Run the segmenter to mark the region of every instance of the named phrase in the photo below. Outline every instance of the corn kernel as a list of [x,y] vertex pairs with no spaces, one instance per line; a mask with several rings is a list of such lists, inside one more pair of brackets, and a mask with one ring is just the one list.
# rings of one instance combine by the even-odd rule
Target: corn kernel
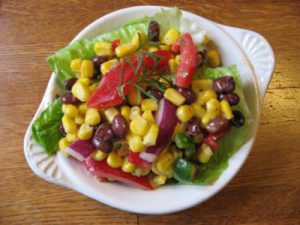
[[112,59],[110,60],[105,62],[101,64],[100,69],[101,73],[104,75],[115,66],[118,62],[118,60],[116,59]]
[[84,123],[84,119],[81,115],[77,115],[74,120],[77,125],[80,125]]
[[180,55],[176,55],[175,60],[176,65],[178,66],[180,63]]
[[78,110],[77,107],[71,104],[63,104],[62,106],[62,110],[64,114],[71,118],[75,118],[78,114]]
[[58,143],[59,150],[63,152],[64,153],[66,149],[70,144],[70,142],[68,142],[66,138],[61,138]]
[[152,169],[148,168],[137,167],[133,172],[134,175],[139,177],[141,176],[145,176],[149,174],[151,170]]
[[109,56],[113,56],[114,54],[113,49],[111,43],[102,41],[98,42],[97,42],[94,47],[94,52],[98,55]]
[[132,53],[136,50],[136,46],[135,46],[131,44],[123,44],[119,46],[115,49],[116,56],[117,54],[118,58],[119,56],[120,58]]
[[221,115],[221,109],[220,102],[216,99],[210,99],[206,104],[207,113],[209,114],[211,119],[213,119],[218,116]]
[[95,161],[100,161],[104,160],[107,156],[108,155],[100,150],[95,150],[97,151],[94,151],[92,155],[93,159],[97,160]]
[[187,124],[185,123],[177,123],[174,129],[172,136],[172,140],[176,140],[175,139],[177,133],[185,131],[187,127]]
[[180,32],[176,29],[174,28],[170,28],[172,29],[169,29],[167,33],[165,35],[163,39],[164,43],[169,44],[167,45],[172,45],[174,43],[178,40],[180,36]]
[[184,95],[183,97],[177,90],[176,90],[172,88],[168,88],[164,93],[164,97],[175,105],[178,106],[182,105],[185,101]]
[[65,138],[66,138],[66,139],[69,143],[73,143],[74,142],[78,139],[77,134],[67,134]]
[[62,118],[62,122],[64,129],[66,133],[75,134],[77,133],[77,126],[73,120],[69,117],[65,115]]
[[121,114],[127,121],[128,123],[130,119],[130,112],[131,110],[129,106],[122,106],[121,109]]
[[147,50],[150,52],[155,52],[159,50],[157,47],[151,47]]
[[155,122],[152,112],[153,111],[147,110],[142,114],[142,117],[146,119],[148,122],[150,124]]
[[159,127],[155,124],[152,124],[149,129],[145,136],[143,138],[143,144],[147,146],[154,146],[156,143],[159,131]]
[[173,155],[173,156],[175,159],[180,158],[184,157],[183,156],[183,152],[181,150],[177,149],[176,149],[172,151]]
[[143,111],[149,110],[152,111],[156,111],[158,109],[158,105],[156,101],[153,99],[143,99],[141,103],[141,107]]
[[196,94],[197,94],[201,91],[208,90],[208,89],[212,89],[213,87],[213,81],[210,79],[197,79],[191,82],[193,83],[191,84],[193,92]]
[[98,110],[93,108],[88,108],[85,116],[85,123],[91,126],[94,126],[100,123],[101,122],[101,118]]
[[137,31],[136,31],[131,42],[131,43],[135,48],[136,49],[140,47],[140,45],[141,45],[147,40],[147,36],[146,35],[143,31],[139,30]]
[[176,60],[174,59],[170,59],[168,62],[169,67],[171,72],[174,73],[176,73],[177,69],[177,67]]
[[193,110],[191,106],[187,105],[183,105],[181,106],[177,109],[176,114],[177,117],[180,121],[185,123],[189,121],[193,116]]
[[82,116],[85,116],[87,109],[87,104],[85,103],[81,103],[83,104],[80,104],[78,108],[79,112]]
[[154,187],[158,187],[164,184],[165,184],[166,180],[167,180],[167,176],[163,175],[156,175],[152,178],[151,183],[152,183]]
[[173,165],[175,159],[171,153],[167,152],[167,153],[162,154],[157,158],[156,165],[158,171],[162,174],[169,176],[173,171],[172,165]]
[[83,123],[80,127],[78,131],[78,135],[77,133],[79,139],[83,140],[87,140],[91,138],[93,134],[93,127],[92,127],[85,123]]
[[123,164],[123,159],[114,151],[112,151],[108,156],[106,161],[109,166],[113,168],[118,168],[122,166]]
[[109,108],[104,111],[104,114],[109,123],[113,123],[112,122],[115,116],[117,116],[119,113],[117,109],[113,107],[111,108]]
[[92,78],[94,73],[94,65],[92,61],[90,60],[83,60],[81,64],[80,71],[80,77],[83,77]]
[[167,76],[165,75],[163,75],[163,77],[162,75],[160,79],[159,77],[159,82],[163,84],[165,86],[170,86],[169,82],[167,81],[169,80]]
[[97,85],[95,84],[93,84],[88,87],[90,92],[91,93],[95,92],[97,88]]
[[161,45],[160,46],[160,50],[170,51],[171,47],[172,46],[167,44],[163,44]]
[[90,92],[87,86],[81,83],[81,82],[77,82],[73,85],[72,90],[72,94],[78,99],[82,102],[87,102],[87,101],[90,96]]
[[201,123],[202,127],[206,127],[206,125],[210,122],[211,118],[211,115],[209,113],[205,113],[205,114],[201,119]]
[[128,142],[129,141],[137,135],[134,134],[129,130],[126,135],[125,138]]
[[131,132],[137,135],[143,136],[144,135],[147,133],[149,126],[148,128],[148,123],[146,119],[145,119],[141,116],[137,116],[131,121],[130,126],[130,128]]
[[122,143],[120,140],[121,147],[117,149],[117,154],[122,157],[126,156],[128,155],[129,147],[126,141],[126,144],[125,141],[122,140]]
[[74,59],[71,61],[71,62],[70,66],[72,71],[76,73],[80,73],[80,71],[82,59],[78,58]]
[[197,98],[196,102],[200,105],[202,106],[203,105],[208,101],[211,99],[216,99],[217,97],[217,95],[215,91],[211,89],[209,89],[198,93],[197,96]]
[[205,34],[204,40],[202,44],[205,45],[206,45],[212,40],[206,35]]
[[210,50],[207,53],[207,55],[208,63],[211,65],[209,66],[216,67],[221,65],[221,62],[219,54],[216,50]]
[[130,120],[132,120],[138,116],[142,115],[141,114],[141,108],[137,106],[133,106],[131,109],[130,114]]
[[140,96],[138,92],[135,88],[131,90],[128,94],[128,101],[130,105],[135,106],[140,104],[143,99],[141,95]]
[[161,174],[160,171],[159,172],[156,166],[156,163],[152,163],[151,166],[151,170],[153,173],[158,175]]
[[141,152],[145,150],[146,148],[147,147],[143,144],[142,139],[140,136],[136,136],[132,138],[129,141],[129,149],[133,151],[134,152]]
[[135,164],[134,164],[130,162],[129,162],[127,157],[125,157],[124,162],[121,169],[122,169],[123,172],[128,173],[132,173],[135,169],[136,168]]
[[77,82],[81,82],[83,85],[88,86],[89,86],[90,82],[90,78],[86,77],[82,77],[78,79]]
[[210,159],[213,154],[212,150],[211,150],[210,146],[209,146],[206,144],[202,144],[198,150],[197,154],[198,158],[198,161],[202,163],[207,163]]
[[194,116],[195,116],[200,119],[203,117],[206,112],[206,110],[201,106],[194,102],[194,103],[191,104],[191,105],[193,112]]
[[220,102],[221,110],[222,111],[224,116],[229,120],[233,118],[233,115],[230,105],[227,100],[223,99],[225,100],[223,100]]

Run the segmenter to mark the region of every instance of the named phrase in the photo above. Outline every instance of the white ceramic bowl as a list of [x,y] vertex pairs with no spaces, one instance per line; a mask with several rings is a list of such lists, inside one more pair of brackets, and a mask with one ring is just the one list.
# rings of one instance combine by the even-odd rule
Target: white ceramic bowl
[[[127,211],[146,214],[161,214],[174,212],[186,209],[202,202],[208,199],[221,190],[235,175],[243,164],[247,157],[253,144],[256,134],[259,119],[259,115],[262,101],[273,72],[274,64],[274,54],[268,42],[260,35],[252,31],[230,27],[218,24],[191,13],[183,11],[183,17],[192,21],[190,29],[192,30],[198,27],[208,32],[208,34],[218,46],[224,65],[229,65],[236,64],[241,75],[245,97],[253,117],[249,133],[244,144],[237,153],[233,155],[229,161],[229,166],[212,186],[202,186],[180,185],[166,186],[153,191],[145,191],[117,183],[100,183],[93,177],[88,175],[82,164],[74,160],[65,157],[59,153],[55,156],[49,157],[43,153],[42,148],[35,144],[31,137],[31,123],[26,133],[24,143],[24,149],[26,158],[31,168],[37,175],[46,180],[72,189],[110,206]],[[156,6],[137,6],[116,11],[96,20],[80,32],[72,41],[84,38],[91,38],[99,34],[120,26],[125,23],[135,19],[140,18],[146,15],[150,16],[155,14],[162,7]],[[39,108],[34,118],[51,102],[56,91],[54,80],[54,76],[52,73],[45,95]]]

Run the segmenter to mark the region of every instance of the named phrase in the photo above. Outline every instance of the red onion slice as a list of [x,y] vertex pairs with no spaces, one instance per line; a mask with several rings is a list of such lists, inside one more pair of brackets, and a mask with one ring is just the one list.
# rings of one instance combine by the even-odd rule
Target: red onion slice
[[79,139],[71,144],[66,150],[69,154],[75,158],[80,161],[82,161],[92,154],[93,151],[95,151],[95,147],[93,145],[90,140],[81,140]]
[[163,98],[160,102],[159,105],[158,111],[156,115],[156,123],[158,124],[159,128],[159,133],[156,144],[155,146],[151,146],[146,149],[145,152],[140,153],[140,158],[143,159],[148,162],[152,163],[166,146],[167,146],[170,141],[171,138],[175,127],[177,123],[177,118],[176,113],[177,107],[167,100]]

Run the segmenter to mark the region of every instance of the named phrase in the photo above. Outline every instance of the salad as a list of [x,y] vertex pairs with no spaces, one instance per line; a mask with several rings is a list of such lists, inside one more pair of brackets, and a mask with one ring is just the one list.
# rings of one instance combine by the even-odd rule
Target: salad
[[204,31],[198,30],[197,34],[183,31],[184,24],[179,8],[163,9],[152,17],[146,17],[130,22],[115,30],[104,33],[90,40],[79,40],[60,50],[47,59],[56,77],[56,82],[61,91],[56,99],[41,113],[32,125],[32,136],[36,143],[40,145],[48,155],[53,155],[58,151],[81,162],[88,172],[102,182],[119,182],[145,189],[153,189],[164,185],[177,184],[187,184],[208,185],[213,183],[227,167],[229,158],[240,148],[246,136],[251,117],[242,92],[242,84],[236,66],[222,66],[222,60],[214,43]]

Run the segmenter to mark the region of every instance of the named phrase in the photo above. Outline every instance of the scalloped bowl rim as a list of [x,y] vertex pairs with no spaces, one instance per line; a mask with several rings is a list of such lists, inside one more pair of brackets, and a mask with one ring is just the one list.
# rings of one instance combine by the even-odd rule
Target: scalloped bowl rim
[[[227,168],[213,185],[207,186],[183,185],[166,186],[153,191],[146,191],[115,183],[98,183],[94,177],[89,176],[82,166],[77,162],[66,157],[58,152],[57,161],[66,179],[66,183],[54,182],[73,189],[81,193],[106,204],[116,208],[131,212],[147,214],[161,214],[170,213],[186,209],[196,205],[212,197],[231,181],[244,163],[248,156],[256,136],[259,118],[260,106],[261,105],[257,77],[246,55],[234,40],[215,23],[197,15],[182,10],[183,17],[191,19],[196,22],[208,27],[215,42],[219,43],[214,39],[223,38],[222,41],[226,41],[231,46],[235,46],[235,53],[238,53],[239,60],[238,65],[239,70],[252,77],[244,78],[249,82],[245,82],[250,89],[247,92],[247,98],[256,109],[251,111],[253,118],[253,122],[249,131],[246,143],[229,160],[229,164]],[[138,18],[147,15],[152,15],[161,8],[169,8],[158,6],[136,6],[115,11],[104,16],[93,22],[85,28],[73,39],[71,43],[79,39],[91,37],[92,33],[109,23],[114,27],[124,24],[123,20],[116,20],[116,18],[123,18],[127,21],[134,19],[130,17]],[[54,79],[53,74],[48,84],[54,88]],[[221,55],[223,53],[228,55],[228,52],[224,51],[224,46],[219,46],[221,50]]]

